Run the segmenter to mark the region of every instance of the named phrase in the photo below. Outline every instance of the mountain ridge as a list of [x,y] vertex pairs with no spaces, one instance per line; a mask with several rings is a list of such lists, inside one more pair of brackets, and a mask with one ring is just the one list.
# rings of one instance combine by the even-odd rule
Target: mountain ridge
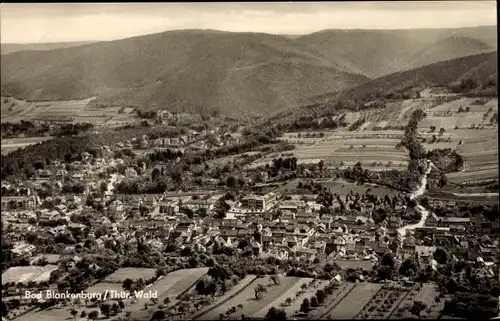
[[99,42],[68,48],[59,48],[48,51],[25,51],[2,55],[1,66],[2,94],[30,100],[53,100],[80,99],[97,96],[96,104],[109,105],[125,105],[142,109],[165,109],[206,114],[248,115],[264,115],[303,104],[311,98],[345,91],[370,82],[370,78],[416,68],[422,65],[497,49],[481,39],[490,39],[492,27],[477,28],[406,30],[326,30],[298,37],[250,32],[229,32],[207,29],[175,30],[117,40]]

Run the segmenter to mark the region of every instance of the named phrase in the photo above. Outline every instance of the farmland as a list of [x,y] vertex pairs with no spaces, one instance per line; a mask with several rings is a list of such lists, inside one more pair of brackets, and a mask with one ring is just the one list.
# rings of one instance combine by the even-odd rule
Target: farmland
[[[480,126],[490,126],[490,119],[493,115],[494,112],[498,112],[498,100],[495,99],[479,103],[477,98],[463,98],[442,104],[426,110],[427,116],[424,120],[419,123],[419,128],[428,128],[432,126],[449,130],[457,128],[468,128]],[[462,112],[458,109],[467,110]]]
[[424,283],[421,289],[412,289],[397,306],[392,313],[389,318],[392,319],[398,319],[411,317],[415,317],[409,311],[414,301],[420,301],[424,303],[427,307],[421,314],[422,317],[430,319],[436,319],[439,317],[440,313],[444,306],[444,299],[440,300],[440,302],[435,301],[439,294],[436,284]]
[[372,298],[382,288],[382,284],[370,283],[358,283],[349,293],[339,304],[332,309],[333,310],[327,314],[333,319],[353,319]]
[[324,304],[316,309],[309,313],[309,318],[314,319],[323,319],[327,318],[332,310],[353,290],[356,285],[353,283],[342,283],[334,289],[332,294],[328,296]]
[[107,277],[106,276],[105,282],[114,283],[119,283],[123,282],[127,278],[131,279],[135,281],[141,278],[145,280],[155,277],[156,271],[155,269],[143,268],[121,268],[116,271]]
[[410,291],[410,289],[399,286],[384,286],[363,308],[362,310],[358,312],[357,319],[387,319],[391,314],[395,307],[402,301],[406,298]]
[[[263,307],[256,313],[251,316],[254,318],[264,318],[269,309],[274,306],[275,307],[283,308],[288,315],[294,315],[298,313],[300,309],[300,306],[304,299],[310,299],[315,293],[319,289],[323,289],[329,282],[323,280],[319,281],[307,278],[302,278],[297,282],[290,288],[279,297],[272,301],[268,304]],[[290,305],[288,305],[285,302],[289,297],[292,301]]]
[[[351,193],[351,191],[354,193],[358,193],[361,195],[367,193],[378,196],[383,197],[386,195],[393,196],[398,195],[400,192],[394,189],[388,187],[366,184],[360,185],[342,180],[314,180],[314,182],[317,182],[326,187],[330,189],[335,193],[343,197]],[[292,180],[280,186],[275,190],[283,195],[293,194],[300,180]]]
[[40,266],[24,266],[12,267],[10,268],[2,274],[2,284],[10,283],[11,282],[20,283],[18,282],[27,283],[33,281],[38,283],[39,282],[48,281],[50,277],[51,272],[59,268],[55,265],[46,265],[42,267]]
[[[273,306],[279,306],[282,301],[279,301],[283,296],[285,300],[288,297],[295,297],[295,291],[298,291],[303,281],[301,278],[291,277],[287,277],[281,278],[279,284],[275,284],[268,276],[258,279],[252,283],[252,286],[244,288],[244,290],[237,294],[221,306],[218,307],[199,317],[198,320],[214,320],[218,318],[220,314],[225,315],[228,308],[234,306],[243,305],[234,315],[230,315],[230,317],[234,317],[243,315],[250,316],[265,314],[263,309],[269,304],[274,302]],[[266,292],[261,293],[257,300],[254,289],[260,285],[266,289]]]
[[147,310],[143,309],[145,304],[150,300],[146,298],[135,299],[131,305],[127,310],[132,311],[132,317],[140,319],[147,318],[151,312],[158,308],[156,305],[161,304],[168,296],[174,303],[178,298],[178,296],[186,292],[195,285],[198,280],[208,272],[209,268],[196,268],[192,269],[185,269],[172,272],[158,280],[144,290],[147,292],[157,293],[158,297],[158,303],[153,305],[151,309]]
[[29,102],[7,97],[2,97],[2,110],[1,122],[18,122],[22,120],[28,121],[70,121],[90,123],[97,126],[106,124],[112,126],[122,125],[136,119],[133,109],[129,108],[115,107],[102,107],[90,104],[96,97],[80,100],[57,101]]
[[206,308],[192,316],[191,318],[195,320],[204,315],[217,308],[221,306],[246,288],[254,284],[257,278],[255,275],[247,275],[236,285],[227,292],[221,296],[216,298],[216,301]]
[[457,152],[464,157],[464,171],[457,173],[451,173],[447,175],[450,182],[457,184],[463,184],[498,179],[498,139],[496,131],[485,131],[479,135],[474,135],[475,130],[470,130],[468,138],[463,138],[463,144],[457,147]]
[[[335,167],[353,166],[357,161],[361,162],[362,166],[371,169],[400,169],[407,166],[408,158],[407,152],[403,149],[395,149],[402,135],[402,131],[368,131],[358,132],[340,131],[333,133],[325,133],[324,138],[305,138],[308,142],[304,143],[302,138],[287,138],[288,141],[293,142],[297,140],[300,142],[294,150],[287,153],[297,158],[299,163],[316,163],[323,159],[326,166]],[[264,165],[280,155],[279,153],[274,153],[260,159],[249,165],[252,167]]]
[[[317,290],[324,289],[328,285],[328,281],[320,280],[314,283],[313,285],[309,285],[304,291],[303,289],[301,295],[300,292],[296,292],[295,296],[284,296],[284,301],[289,297],[292,299],[292,303],[289,305],[284,304],[279,307],[284,309],[287,315],[295,315],[300,309],[301,304],[305,298],[310,300],[315,294]],[[307,282],[303,282],[302,284],[307,284]],[[290,290],[289,293],[290,295]]]

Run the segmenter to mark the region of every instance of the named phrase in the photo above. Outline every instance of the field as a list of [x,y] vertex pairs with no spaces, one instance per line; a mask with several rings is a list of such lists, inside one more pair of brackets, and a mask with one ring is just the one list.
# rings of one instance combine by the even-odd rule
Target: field
[[444,299],[441,299],[440,302],[436,302],[435,299],[439,294],[435,284],[428,283],[424,283],[421,289],[419,290],[414,289],[402,300],[390,316],[389,319],[398,319],[415,317],[417,316],[412,315],[409,311],[414,301],[420,301],[427,305],[428,308],[424,310],[421,314],[422,318],[432,319],[436,319],[439,317],[440,313],[444,306]]
[[15,150],[26,147],[27,146],[52,139],[52,137],[48,136],[44,136],[42,137],[37,137],[21,138],[7,139],[3,139],[0,146],[1,146],[1,152],[4,156],[5,155]]
[[[298,296],[288,296],[292,299],[292,303],[289,305],[280,306],[276,306],[277,308],[281,308],[285,310],[286,314],[290,316],[297,314],[298,311],[300,311],[300,307],[304,299],[311,299],[315,294],[317,290],[325,288],[329,282],[324,280],[319,280],[312,286],[308,286],[308,288],[304,290],[302,294]],[[286,299],[288,297],[285,297],[285,301]]]
[[203,309],[202,311],[198,312],[189,319],[195,320],[204,315],[208,313],[214,309],[223,305],[228,301],[246,288],[254,284],[257,278],[255,275],[248,275],[243,279],[236,285],[223,295],[219,297],[216,297],[216,301],[209,306]]
[[123,282],[127,278],[131,279],[135,281],[141,278],[145,280],[155,277],[156,273],[156,269],[142,268],[121,268],[116,271],[107,277],[106,276],[105,282],[114,283],[119,283]]
[[494,108],[494,109],[498,107],[498,99],[488,100],[486,104],[475,104],[473,103],[479,99],[477,98],[461,98],[456,100],[439,105],[428,110],[430,112],[450,112],[457,113],[460,107],[466,108],[469,107],[471,112],[486,112],[490,107]]
[[51,272],[57,269],[59,267],[55,265],[46,265],[44,266],[24,266],[12,267],[5,271],[2,275],[2,284],[13,282],[18,283],[18,282],[27,283],[31,281],[37,282],[41,282],[48,281],[50,277]]
[[[343,282],[336,287],[333,291],[332,295],[327,296],[326,300],[325,300],[324,304],[309,312],[307,318],[308,319],[325,319],[334,308],[352,291],[356,284],[353,283]],[[298,306],[300,308],[300,302]]]
[[447,175],[449,181],[456,184],[461,184],[498,179],[498,139],[496,131],[487,131],[477,138],[474,134],[475,130],[469,130],[469,138],[463,139],[463,144],[457,147],[457,152],[463,156],[465,165],[463,171],[458,173],[451,173]]
[[[361,195],[367,192],[373,195],[376,195],[382,197],[386,195],[393,196],[398,195],[400,192],[396,190],[383,186],[372,185],[368,184],[359,185],[341,180],[332,181],[334,180],[316,180],[314,181],[320,183],[324,186],[331,189],[332,193],[336,193],[342,197],[351,193],[351,191],[354,193],[358,193]],[[277,188],[276,191],[280,192],[282,195],[286,195],[292,193],[295,188],[300,180],[292,180]]]
[[414,110],[420,109],[424,110],[430,107],[433,103],[433,99],[410,99],[406,100],[393,102],[387,102],[387,109],[389,112],[384,113],[385,117],[388,121],[388,125],[394,127],[401,127],[406,126],[411,115]]
[[84,291],[87,293],[91,293],[95,294],[104,293],[107,291],[114,291],[119,292],[123,291],[123,289],[121,283],[100,282],[96,284]]
[[128,108],[121,110],[121,107],[101,107],[89,105],[96,97],[80,100],[55,101],[35,102],[29,102],[12,98],[2,97],[2,110],[1,122],[17,122],[23,120],[27,120],[34,121],[38,120],[43,121],[66,121],[85,122],[97,125],[122,125],[136,119],[132,109]]
[[[324,280],[315,280],[308,278],[302,278],[290,288],[279,297],[262,308],[256,313],[251,316],[255,318],[263,319],[271,307],[282,308],[289,316],[297,314],[300,310],[300,306],[304,299],[308,298],[309,299],[313,296],[318,289],[322,289],[327,286],[329,282]],[[285,301],[289,297],[292,301],[291,305],[286,305]],[[301,291],[301,287],[307,284],[307,288]]]
[[208,272],[209,268],[196,268],[192,269],[185,269],[172,272],[158,280],[144,290],[146,292],[157,292],[158,296],[158,303],[152,306],[148,310],[144,310],[144,304],[150,301],[146,298],[136,299],[127,310],[132,311],[132,319],[137,318],[139,319],[150,318],[149,314],[157,309],[157,305],[162,304],[164,299],[169,297],[174,303],[178,296],[184,293],[194,286],[198,280]]
[[356,319],[387,319],[392,313],[399,304],[407,297],[410,292],[410,289],[398,286],[393,287],[384,287],[364,306],[362,310],[358,312]]
[[[261,315],[266,307],[270,304],[274,302],[274,306],[278,307],[282,301],[279,301],[283,296],[285,300],[288,297],[295,297],[295,293],[300,287],[301,282],[304,282],[303,279],[294,277],[281,277],[279,284],[275,285],[267,275],[266,277],[258,279],[249,287],[245,288],[221,306],[218,307],[199,317],[198,320],[217,320],[220,314],[225,314],[228,308],[232,307],[236,307],[241,304],[242,308],[228,317],[240,317],[241,315],[250,316]],[[256,299],[254,288],[259,284],[263,286],[267,289],[267,292],[261,293],[260,299]]]
[[338,305],[334,307],[328,315],[333,319],[353,319],[372,298],[382,287],[382,284],[370,283],[358,283],[354,288]]
[[[419,123],[419,128],[428,128],[435,125],[437,129],[443,128],[448,131],[457,127],[460,128],[470,128],[475,125],[490,126],[490,119],[494,112],[498,112],[498,99],[489,100],[484,104],[475,104],[476,98],[463,98],[442,104],[426,110],[427,117]],[[465,108],[469,107],[469,112],[465,112],[457,113],[460,107]]]
[[[407,166],[408,160],[407,152],[403,148],[395,149],[402,135],[402,131],[391,131],[367,131],[357,132],[341,131],[333,133],[325,133],[325,137],[321,138],[309,138],[310,142],[297,144],[296,149],[286,153],[294,156],[298,159],[298,163],[316,163],[323,159],[326,166],[335,167],[353,166],[358,160],[365,167],[374,170],[401,169]],[[271,162],[273,158],[280,157],[282,153],[272,153],[252,163],[250,167],[262,166]],[[287,138],[290,142],[294,143],[299,138]]]

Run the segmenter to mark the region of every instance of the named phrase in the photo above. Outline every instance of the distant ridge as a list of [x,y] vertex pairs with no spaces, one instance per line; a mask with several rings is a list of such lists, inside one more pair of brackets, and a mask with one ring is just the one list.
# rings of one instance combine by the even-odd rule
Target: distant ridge
[[[401,87],[399,83],[390,79],[398,76],[403,84],[419,83],[422,78],[431,83],[440,76],[419,67],[496,50],[496,26],[474,28],[387,30],[326,30],[306,35],[296,36],[246,32],[229,32],[207,29],[176,30],[118,40],[97,42],[88,44],[72,43],[70,47],[51,50],[27,50],[1,56],[1,94],[29,100],[53,100],[82,99],[97,96],[96,104],[125,105],[146,110],[166,109],[176,111],[244,117],[269,115],[303,106],[318,97],[329,97],[374,84],[388,89]],[[456,81],[465,74],[480,78],[489,73],[472,63],[490,56],[482,56],[478,58],[469,58],[457,67],[453,61],[448,67],[456,70],[452,72],[440,69]],[[420,70],[416,76],[412,73],[395,76],[405,70]],[[491,61],[484,65],[493,66]]]
[[78,42],[69,42],[47,43],[34,43],[28,44],[6,43],[2,43],[0,46],[0,54],[5,55],[3,54],[8,54],[21,51],[29,51],[33,50],[37,51],[47,50],[51,50],[63,48],[69,48],[89,44],[97,42],[98,41],[80,41]]

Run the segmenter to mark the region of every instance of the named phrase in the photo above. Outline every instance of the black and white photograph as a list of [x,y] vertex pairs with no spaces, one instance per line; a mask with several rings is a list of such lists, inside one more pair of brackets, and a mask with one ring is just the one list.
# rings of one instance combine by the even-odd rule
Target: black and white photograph
[[0,3],[1,209],[1,320],[13,321],[72,321],[295,320],[500,319],[497,1],[333,1],[314,2]]

